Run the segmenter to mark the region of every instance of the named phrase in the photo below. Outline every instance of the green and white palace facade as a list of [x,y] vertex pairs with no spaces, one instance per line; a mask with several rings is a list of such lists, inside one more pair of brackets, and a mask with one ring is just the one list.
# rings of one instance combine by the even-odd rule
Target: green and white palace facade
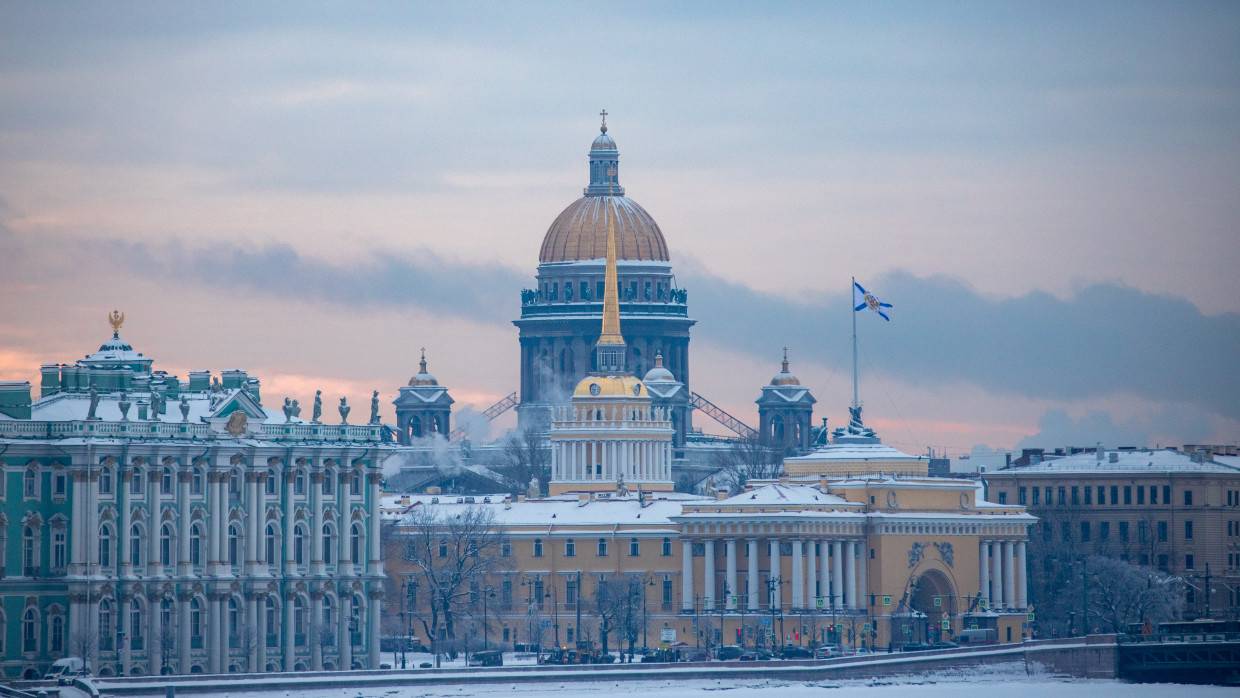
[[113,335],[99,350],[72,364],[43,365],[39,398],[33,400],[29,382],[0,382],[0,681],[40,676],[57,657],[83,657],[96,675],[291,671],[379,666],[380,603],[384,576],[379,543],[380,465],[392,449],[375,417],[350,425],[347,406],[331,401],[331,424],[321,417],[321,403],[304,408],[289,401],[272,413],[261,404],[259,381],[242,371],[192,372],[186,381],[159,371],[120,337],[121,315],[112,314]]

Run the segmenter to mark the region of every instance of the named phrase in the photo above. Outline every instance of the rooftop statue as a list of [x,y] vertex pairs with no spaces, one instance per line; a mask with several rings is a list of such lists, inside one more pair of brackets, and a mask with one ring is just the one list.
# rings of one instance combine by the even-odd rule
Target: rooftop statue
[[97,420],[96,412],[100,399],[100,397],[97,389],[93,385],[90,387],[89,394],[90,402],[88,411],[87,420]]
[[313,406],[312,417],[312,423],[317,424],[321,422],[322,412],[322,405],[321,390],[316,390]]
[[286,423],[290,422],[292,417],[292,399],[286,396],[283,403],[282,410]]
[[180,401],[179,407],[182,417],[182,422],[187,422],[190,410],[190,406],[188,400],[188,395],[182,394]]
[[121,417],[122,421],[128,421],[128,411],[131,405],[129,401],[126,393],[122,390],[118,403],[118,407],[121,412]]
[[379,393],[376,389],[372,394],[370,414],[369,424],[375,425],[380,423],[379,416]]
[[340,399],[340,403],[338,409],[341,419],[341,424],[347,424],[347,418],[352,408],[347,403],[347,397],[342,396]]

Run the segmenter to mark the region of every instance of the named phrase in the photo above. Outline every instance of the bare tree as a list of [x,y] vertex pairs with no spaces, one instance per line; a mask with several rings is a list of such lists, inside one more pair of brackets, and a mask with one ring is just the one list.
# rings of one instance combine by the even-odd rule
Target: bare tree
[[505,484],[513,494],[526,494],[535,478],[539,481],[539,495],[545,495],[550,477],[551,453],[547,440],[531,429],[509,432],[504,442],[503,462],[492,468],[505,479]]
[[628,653],[633,654],[641,620],[641,597],[644,587],[641,577],[636,575],[622,575],[599,580],[595,593],[595,603],[599,626],[601,649],[604,654],[609,651],[609,640],[612,632],[620,633],[619,641],[628,643]]
[[470,507],[459,513],[443,515],[433,507],[417,507],[405,522],[407,529],[401,539],[401,556],[414,570],[414,577],[426,591],[426,613],[413,609],[428,638],[439,639],[440,633],[451,648],[456,646],[458,620],[469,612],[471,586],[484,583],[486,578],[502,569],[501,544],[503,536],[495,524],[493,512],[483,507]]
[[722,472],[722,480],[733,494],[740,492],[751,479],[768,479],[778,477],[782,471],[782,458],[779,451],[766,445],[757,437],[739,439],[727,450],[716,455],[714,460],[715,464]]
[[98,671],[98,667],[93,666],[99,650],[99,636],[90,632],[88,628],[82,628],[74,631],[70,636],[67,644],[72,656],[81,657],[93,674]]
[[1111,632],[1122,632],[1127,624],[1147,622],[1155,624],[1175,617],[1182,609],[1183,599],[1182,582],[1178,579],[1150,568],[1134,565],[1110,557],[1090,556],[1084,560],[1087,605],[1089,618]]

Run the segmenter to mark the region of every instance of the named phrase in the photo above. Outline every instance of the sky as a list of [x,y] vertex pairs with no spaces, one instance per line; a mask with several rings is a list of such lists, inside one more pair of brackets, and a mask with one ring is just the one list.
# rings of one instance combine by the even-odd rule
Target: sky
[[75,361],[108,338],[107,311],[125,311],[124,337],[169,372],[243,367],[262,378],[265,399],[309,398],[317,387],[363,405],[373,388],[391,398],[415,371],[420,347],[462,408],[480,409],[517,388],[519,289],[532,285],[542,234],[587,182],[586,153],[604,107],[621,153],[620,182],[661,224],[693,318],[693,389],[753,424],[756,399],[787,345],[794,370],[819,399],[817,415],[842,424],[851,395],[849,277],[854,276],[895,307],[892,322],[859,316],[861,388],[867,419],[888,442],[913,452],[1032,446],[1236,443],[1240,436],[1240,9],[1236,3],[727,3],[216,3],[187,5],[123,2],[0,4],[0,379],[35,380],[39,363]]

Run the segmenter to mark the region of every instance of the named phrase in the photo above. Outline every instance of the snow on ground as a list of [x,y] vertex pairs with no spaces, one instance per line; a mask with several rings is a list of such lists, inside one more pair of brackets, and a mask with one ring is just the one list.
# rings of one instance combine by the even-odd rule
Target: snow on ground
[[605,681],[594,683],[552,681],[541,683],[455,685],[367,688],[350,688],[295,691],[240,692],[224,690],[215,695],[231,698],[495,698],[503,696],[522,698],[567,698],[585,695],[621,694],[655,698],[843,698],[1045,698],[1048,694],[1058,698],[1219,698],[1234,696],[1232,687],[1155,684],[1132,684],[1109,680],[1089,680],[1056,677],[1039,671],[1027,675],[1023,663],[975,666],[967,670],[945,670],[917,675],[836,681],[721,680]]

